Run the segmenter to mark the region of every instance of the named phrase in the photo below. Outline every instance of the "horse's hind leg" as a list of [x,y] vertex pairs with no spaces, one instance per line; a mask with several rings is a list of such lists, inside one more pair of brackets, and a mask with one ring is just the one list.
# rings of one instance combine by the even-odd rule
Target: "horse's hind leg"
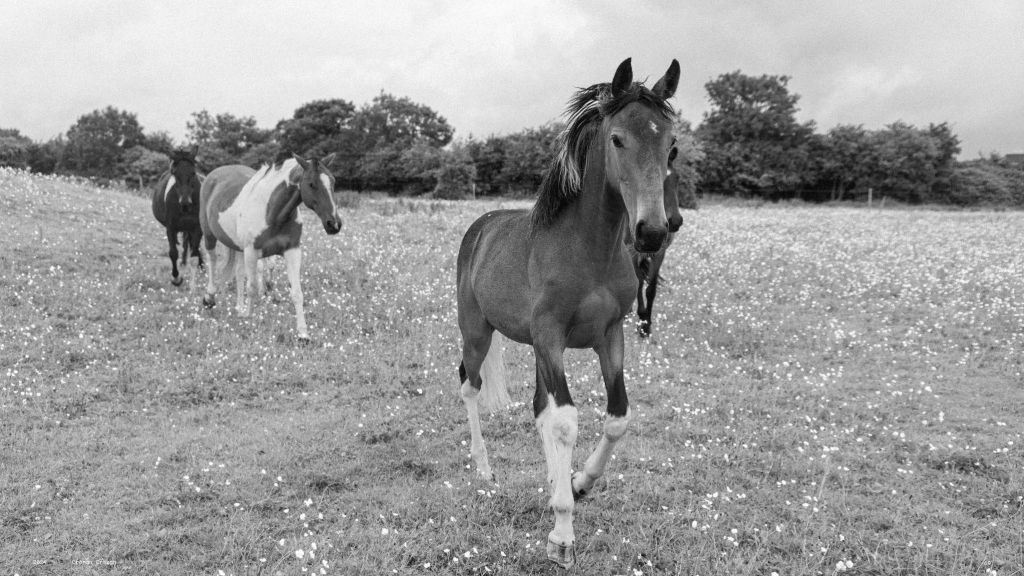
[[[297,337],[301,340],[308,340],[307,326],[304,318],[303,297],[300,282],[301,277],[300,272],[302,253],[301,246],[284,251],[284,256],[290,287],[290,295],[294,306],[296,318],[296,327]],[[257,277],[258,290],[265,290],[261,277]]]
[[[459,368],[459,374],[461,385],[460,393],[466,407],[471,434],[471,454],[479,474],[489,481],[494,481],[493,473],[490,467],[486,447],[483,440],[479,414],[479,398],[483,382],[482,367],[490,351],[492,341],[497,341],[492,329],[482,317],[471,330],[463,329],[463,358]],[[465,321],[460,309],[460,325],[465,327]]]
[[208,308],[215,306],[216,300],[216,294],[218,290],[218,284],[216,275],[217,271],[217,262],[218,258],[217,249],[217,240],[211,235],[206,238],[206,250],[208,255],[209,261],[207,268],[207,285],[205,294],[203,298],[203,304]]
[[178,248],[177,233],[172,228],[168,227],[166,231],[169,248],[168,254],[171,261],[172,269],[172,279],[171,283],[175,286],[180,286],[183,280],[179,273],[177,261],[179,255]]
[[598,355],[607,393],[607,407],[603,435],[593,453],[587,460],[582,470],[575,473],[572,479],[573,498],[579,499],[591,491],[597,479],[603,475],[607,464],[610,459],[615,446],[625,433],[629,422],[629,410],[623,376],[623,332],[621,323],[612,326],[606,334],[605,341],[595,349]]

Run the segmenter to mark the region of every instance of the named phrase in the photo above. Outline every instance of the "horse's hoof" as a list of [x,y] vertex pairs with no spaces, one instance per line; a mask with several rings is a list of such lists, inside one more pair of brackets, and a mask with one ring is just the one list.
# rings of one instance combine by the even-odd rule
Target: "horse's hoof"
[[573,544],[564,545],[553,542],[549,537],[547,544],[547,555],[549,560],[557,564],[561,567],[567,569],[575,565],[576,561],[575,549]]
[[184,279],[181,275],[177,277],[173,277],[171,281],[172,285],[176,286],[180,286],[183,283]]
[[216,302],[215,301],[215,297],[209,295],[205,295],[202,300],[203,305],[208,309],[214,308]]
[[637,332],[640,337],[643,338],[650,336],[650,322],[641,321],[637,326]]
[[299,335],[296,339],[298,344],[301,346],[311,346],[312,342],[311,338],[307,335]]
[[575,486],[575,480],[583,474],[582,472],[578,471],[572,475],[571,488],[574,501],[578,501],[580,500],[589,494],[589,491],[584,489],[577,490]]

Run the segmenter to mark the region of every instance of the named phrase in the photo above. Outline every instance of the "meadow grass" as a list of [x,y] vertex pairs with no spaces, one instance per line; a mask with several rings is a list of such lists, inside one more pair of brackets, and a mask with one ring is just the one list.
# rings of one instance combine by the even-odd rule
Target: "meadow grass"
[[[274,287],[249,319],[236,316],[230,290],[212,311],[201,308],[202,287],[171,287],[164,235],[144,199],[68,181],[0,169],[0,568],[3,574],[548,574],[564,572],[545,560],[544,543],[552,524],[541,445],[532,420],[533,351],[512,342],[506,350],[514,407],[482,419],[498,486],[475,477],[469,456],[469,433],[457,375],[460,352],[453,287],[455,254],[463,231],[483,211],[519,203],[367,199],[347,204],[343,233],[329,238],[307,213],[303,285],[312,344],[297,343],[282,263],[267,274]],[[627,333],[625,374],[634,418],[605,477],[575,511],[579,564],[568,573],[643,575],[1024,574],[1024,491],[1021,462],[1024,403],[1024,214],[870,210],[836,207],[715,205],[685,214],[686,222],[668,255],[650,342]],[[581,422],[575,462],[580,466],[601,433],[605,399],[595,353],[569,350],[565,362]]]

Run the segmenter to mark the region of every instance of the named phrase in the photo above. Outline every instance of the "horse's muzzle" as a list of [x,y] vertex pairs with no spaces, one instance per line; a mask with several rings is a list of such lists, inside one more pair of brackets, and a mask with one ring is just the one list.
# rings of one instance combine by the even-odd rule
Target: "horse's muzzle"
[[340,232],[342,228],[342,224],[340,218],[337,222],[333,221],[324,221],[323,224],[325,230],[328,235],[334,235]]
[[634,237],[634,247],[638,253],[653,253],[659,251],[668,235],[669,231],[668,226],[663,225],[659,226],[654,226],[641,221],[637,225]]

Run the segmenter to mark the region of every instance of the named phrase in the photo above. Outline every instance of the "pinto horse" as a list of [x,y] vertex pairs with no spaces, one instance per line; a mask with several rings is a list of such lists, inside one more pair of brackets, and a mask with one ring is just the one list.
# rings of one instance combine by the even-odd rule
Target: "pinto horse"
[[[298,205],[303,204],[315,212],[329,235],[337,234],[343,225],[333,196],[334,177],[327,168],[334,157],[333,153],[321,161],[315,158],[305,159],[297,155],[281,163],[262,166],[259,172],[241,164],[219,167],[208,175],[201,189],[199,217],[210,261],[208,283],[203,302],[208,308],[215,305],[218,288],[227,282],[234,268],[237,287],[237,310],[240,316],[248,316],[258,295],[259,276],[257,266],[259,259],[274,255],[284,255],[290,286],[290,295],[295,308],[297,336],[301,340],[308,340],[300,281],[302,223],[298,211]],[[216,275],[217,251],[218,243],[222,244],[226,252],[226,260],[220,276]],[[237,258],[239,253],[243,254],[242,261]],[[248,300],[244,297],[248,287]]]
[[196,169],[197,146],[190,150],[177,150],[172,154],[170,168],[160,178],[152,196],[152,210],[155,217],[165,228],[169,247],[169,256],[172,267],[172,284],[179,287],[184,279],[179,275],[178,262],[178,233],[182,235],[182,251],[181,266],[187,266],[190,255],[198,259],[197,266],[191,268],[189,288],[194,288],[196,267],[203,268],[203,262],[200,246],[202,235],[197,208],[199,204],[201,185],[204,177]]
[[[637,314],[638,318],[637,331],[642,338],[650,335],[653,304],[661,278],[660,271],[666,253],[683,221],[680,209],[678,192],[679,186],[679,176],[672,164],[678,151],[674,146],[669,155],[667,175],[664,184],[664,204],[669,224],[669,234],[661,248],[658,252],[650,256],[646,256],[638,254],[633,258],[634,269],[639,281],[639,286],[637,292]],[[645,291],[645,281],[647,285]]]
[[[491,408],[508,402],[501,355],[501,335],[533,347],[536,362],[535,421],[545,453],[555,524],[547,543],[547,557],[564,568],[575,564],[574,501],[586,495],[602,475],[616,445],[627,429],[629,411],[623,375],[624,343],[623,324],[638,287],[631,254],[652,255],[660,250],[670,231],[662,197],[666,163],[672,144],[672,108],[666,100],[675,94],[681,70],[675,59],[664,76],[650,89],[632,80],[631,60],[621,62],[611,81],[579,90],[568,103],[568,123],[559,138],[559,150],[541,184],[533,210],[501,210],[486,213],[471,225],[461,243],[457,264],[458,321],[463,340],[463,356],[459,371],[471,434],[471,454],[482,477],[493,479],[480,428],[479,407]],[[597,353],[608,397],[603,436],[581,470],[570,474],[579,418],[570,394],[563,366],[565,348],[591,348]]]

